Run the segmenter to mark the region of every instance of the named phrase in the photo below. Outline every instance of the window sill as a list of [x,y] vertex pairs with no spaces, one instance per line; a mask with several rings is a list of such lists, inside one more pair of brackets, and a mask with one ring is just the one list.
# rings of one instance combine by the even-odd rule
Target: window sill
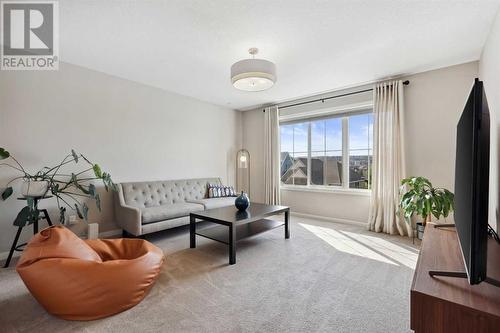
[[371,196],[371,190],[361,189],[355,189],[335,188],[331,188],[319,186],[302,186],[298,185],[294,186],[285,186],[281,185],[280,190],[287,191],[310,192],[326,193],[337,194],[351,195],[360,196]]

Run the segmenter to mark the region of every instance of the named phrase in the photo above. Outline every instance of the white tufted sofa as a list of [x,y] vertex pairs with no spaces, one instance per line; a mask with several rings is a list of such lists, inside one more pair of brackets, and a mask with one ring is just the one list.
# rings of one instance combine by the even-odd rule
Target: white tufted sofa
[[234,205],[235,197],[213,198],[207,198],[207,183],[221,183],[220,178],[202,178],[200,179],[193,179],[124,183],[118,184],[118,190],[114,195],[114,202],[116,222],[122,229],[130,234],[137,236],[182,225],[189,224],[189,213],[209,209]]

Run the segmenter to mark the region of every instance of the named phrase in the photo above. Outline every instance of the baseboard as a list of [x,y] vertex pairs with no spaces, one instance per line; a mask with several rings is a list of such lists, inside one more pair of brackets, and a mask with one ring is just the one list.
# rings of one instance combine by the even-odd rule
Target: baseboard
[[[1,252],[0,255],[0,261],[6,260],[8,256],[9,252],[10,251],[5,251],[7,252]],[[20,256],[22,252],[19,252],[15,251],[13,255],[13,258],[18,257]],[[3,263],[2,264],[3,266]]]
[[352,220],[346,219],[337,218],[321,216],[309,214],[295,212],[291,212],[291,215],[294,216],[306,218],[315,219],[331,222],[346,224],[356,225],[366,227],[367,223]]
[[111,230],[99,233],[99,238],[107,238],[120,235],[121,237],[122,233],[122,229],[113,229],[115,230]]

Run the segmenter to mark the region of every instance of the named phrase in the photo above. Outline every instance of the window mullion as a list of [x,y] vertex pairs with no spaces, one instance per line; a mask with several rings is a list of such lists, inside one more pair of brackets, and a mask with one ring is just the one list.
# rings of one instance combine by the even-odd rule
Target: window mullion
[[308,122],[308,148],[307,167],[307,185],[308,187],[311,183],[311,146],[312,148],[311,139],[311,122]]
[[342,171],[343,175],[342,176],[343,181],[342,182],[342,188],[349,188],[349,142],[348,144],[349,139],[349,135],[348,130],[349,130],[348,121],[348,117],[343,117],[342,120],[342,166],[343,164]]
[[324,155],[323,164],[323,184],[324,186],[328,185],[327,180],[327,169],[328,165],[327,150],[327,136],[326,127],[327,129],[326,121],[324,121],[323,124],[324,131],[324,135],[323,150],[324,148],[323,157]]
[[[293,126],[292,131],[292,151],[293,163],[295,163],[295,130],[295,126]],[[292,173],[292,182],[294,186],[295,184],[295,178]]]

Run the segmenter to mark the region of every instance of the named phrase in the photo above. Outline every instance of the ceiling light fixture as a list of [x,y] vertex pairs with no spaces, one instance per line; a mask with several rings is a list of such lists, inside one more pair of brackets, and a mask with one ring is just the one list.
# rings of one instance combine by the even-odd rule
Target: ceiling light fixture
[[250,48],[248,51],[252,58],[253,59],[245,59],[234,63],[231,67],[231,82],[236,89],[247,91],[261,91],[266,90],[272,87],[276,81],[277,78],[276,73],[276,67],[274,63],[263,59],[255,59],[255,55],[259,52],[257,48]]

